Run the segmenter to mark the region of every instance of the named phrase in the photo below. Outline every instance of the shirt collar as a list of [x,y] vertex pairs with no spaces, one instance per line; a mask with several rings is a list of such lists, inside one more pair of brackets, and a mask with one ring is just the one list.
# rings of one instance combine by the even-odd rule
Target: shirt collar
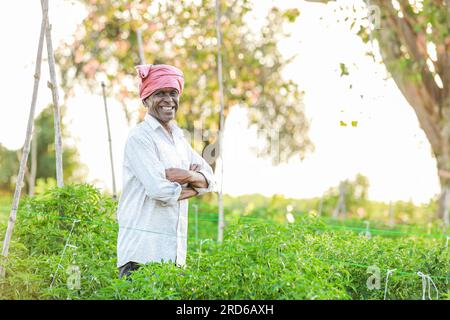
[[[146,121],[150,126],[153,130],[155,130],[160,127],[162,129],[164,129],[161,124],[157,119],[150,115],[151,114],[146,113],[144,117],[144,121]],[[176,124],[172,123],[169,124],[172,129],[173,134],[179,136],[184,136],[184,135],[181,129]]]

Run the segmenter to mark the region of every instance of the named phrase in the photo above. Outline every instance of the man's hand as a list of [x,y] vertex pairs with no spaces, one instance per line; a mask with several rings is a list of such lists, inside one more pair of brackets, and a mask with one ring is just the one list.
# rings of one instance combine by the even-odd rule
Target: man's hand
[[172,182],[177,182],[182,185],[188,183],[190,183],[192,179],[192,175],[193,171],[186,170],[178,168],[169,168],[165,170],[166,178],[167,179]]
[[190,167],[191,173],[190,186],[196,187],[199,188],[206,188],[208,187],[208,183],[206,179],[203,174],[198,172],[202,168],[200,164],[191,164]]
[[177,182],[182,185],[187,184],[194,187],[201,188],[208,188],[208,183],[203,175],[195,170],[200,170],[201,166],[198,164],[190,164],[190,170],[186,170],[178,168],[169,168],[165,170],[166,175],[166,179],[172,182]]
[[189,170],[194,171],[199,171],[201,169],[201,165],[199,164],[191,164]]
[[190,198],[195,196],[199,193],[196,190],[190,187],[182,187],[182,191],[178,199],[178,200],[182,200]]

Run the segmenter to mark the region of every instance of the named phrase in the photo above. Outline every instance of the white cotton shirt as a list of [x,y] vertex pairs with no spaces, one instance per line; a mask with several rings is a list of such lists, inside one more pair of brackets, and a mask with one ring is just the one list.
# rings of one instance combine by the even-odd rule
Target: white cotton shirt
[[181,168],[189,171],[190,164],[201,164],[200,172],[204,175],[208,183],[208,188],[194,188],[201,194],[208,192],[216,191],[216,185],[212,168],[190,145],[186,140],[182,130],[176,125],[171,123],[172,137],[153,116],[146,114],[145,119],[130,131],[125,145],[123,167],[123,187],[117,211],[117,217],[119,228],[117,247],[117,266],[119,267],[131,261],[143,264],[150,262],[173,261],[179,266],[184,266],[186,261],[188,220],[188,199],[178,201],[182,189],[179,183],[167,180],[165,174],[165,168]]

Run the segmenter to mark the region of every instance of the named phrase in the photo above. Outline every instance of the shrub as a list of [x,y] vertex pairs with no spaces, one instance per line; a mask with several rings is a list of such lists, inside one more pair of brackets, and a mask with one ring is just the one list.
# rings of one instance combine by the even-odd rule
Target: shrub
[[[388,299],[422,299],[422,283],[418,271],[432,276],[442,299],[449,299],[449,251],[443,239],[419,237],[366,237],[355,232],[332,229],[321,217],[297,216],[295,224],[275,223],[269,220],[248,219],[233,212],[228,222],[223,243],[214,242],[216,226],[215,220],[199,222],[199,241],[194,241],[192,225],[193,217],[190,210],[189,245],[186,268],[178,268],[172,263],[151,263],[134,272],[131,281],[117,279],[116,258],[117,225],[115,221],[116,202],[89,185],[68,185],[62,188],[54,188],[43,194],[25,199],[21,204],[7,264],[7,277],[3,280],[0,297],[4,299],[383,299],[386,273],[388,269],[398,269],[389,278]],[[376,266],[380,272],[380,289],[370,290],[367,285],[369,266]],[[74,266],[80,270],[80,287],[73,286],[73,273],[67,272]],[[207,204],[201,204],[202,211],[210,209]]]

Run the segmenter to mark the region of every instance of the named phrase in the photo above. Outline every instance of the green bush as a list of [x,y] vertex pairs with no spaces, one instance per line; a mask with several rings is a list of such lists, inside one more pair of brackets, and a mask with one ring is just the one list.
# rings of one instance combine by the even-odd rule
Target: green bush
[[[179,268],[170,263],[150,263],[132,274],[132,282],[117,279],[116,258],[117,225],[115,221],[116,202],[89,185],[69,185],[62,188],[54,188],[41,195],[27,198],[20,205],[9,258],[6,265],[7,271],[0,295],[1,299],[383,299],[386,273],[388,269],[397,269],[389,278],[387,299],[422,299],[422,282],[417,272],[431,275],[439,291],[441,299],[449,299],[449,249],[445,247],[445,238],[363,236],[358,232],[330,229],[327,221],[322,218],[296,214],[296,222],[291,224],[242,216],[236,211],[228,214],[223,244],[215,242],[217,227],[216,207],[194,200],[190,205],[187,268]],[[371,274],[367,272],[368,266],[376,266],[380,272],[380,289],[369,290],[367,282]],[[81,279],[79,288],[69,286],[72,280],[69,271],[72,265],[79,268]],[[199,205],[198,237],[199,241],[195,241],[194,204]],[[202,212],[210,213],[212,219],[204,219]]]
[[[26,198],[20,204],[7,266],[7,275],[2,292],[3,297],[21,299],[50,297],[55,298],[67,298],[67,292],[64,288],[67,280],[67,268],[71,263],[80,266],[81,278],[81,291],[75,292],[75,296],[88,296],[94,292],[115,274],[115,243],[117,226],[114,222],[116,203],[108,197],[101,195],[99,191],[90,185],[68,185],[63,188],[53,188],[42,195]],[[70,234],[69,246],[64,248]]]

